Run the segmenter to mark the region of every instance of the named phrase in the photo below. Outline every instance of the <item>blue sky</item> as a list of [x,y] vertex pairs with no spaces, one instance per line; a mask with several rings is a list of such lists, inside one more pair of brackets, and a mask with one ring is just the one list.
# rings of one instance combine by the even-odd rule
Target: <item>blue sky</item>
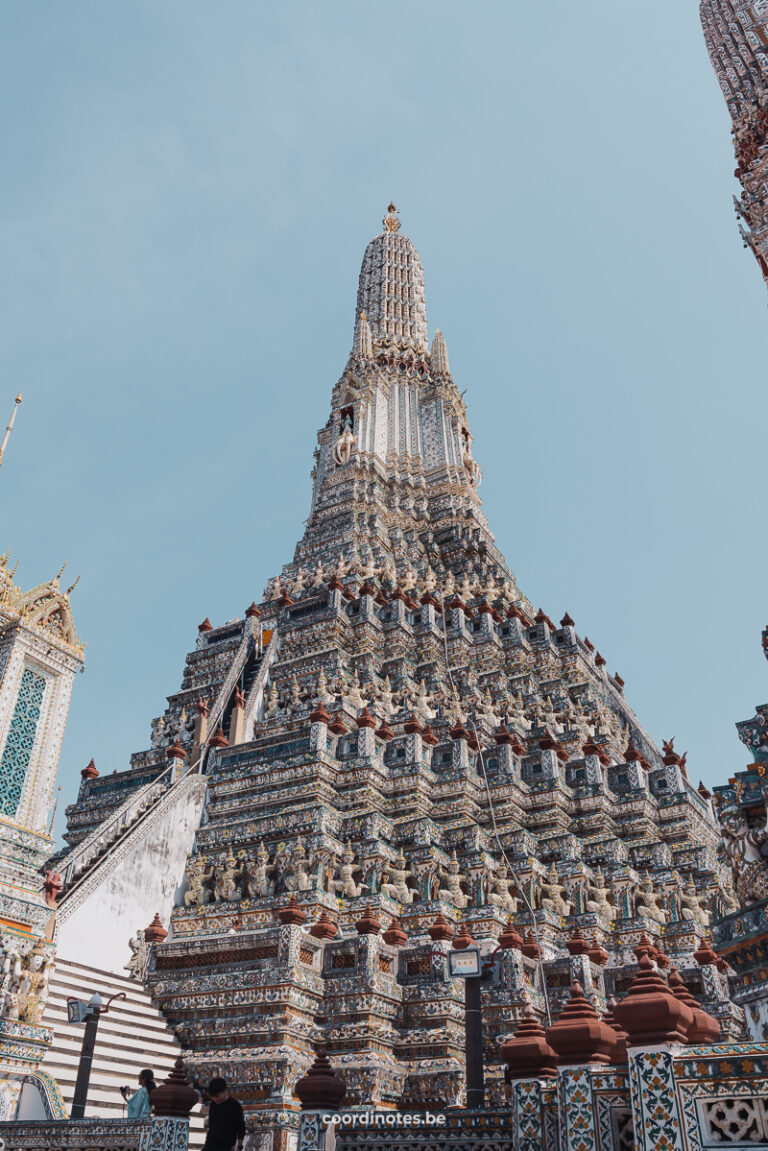
[[219,623],[240,613],[291,554],[308,510],[313,445],[350,347],[359,260],[392,197],[424,263],[429,327],[444,331],[455,378],[466,396],[490,524],[524,591],[553,617],[568,611],[626,681],[629,701],[656,740],[675,735],[696,780],[722,781],[748,762],[732,726],[768,696],[759,632],[768,617],[762,520],[767,292],[736,231],[730,121],[706,56],[695,4],[615,4],[401,3],[158,3],[37,5],[7,0],[0,11],[0,151],[0,423],[20,388],[25,398],[0,478],[1,548],[12,546],[23,587],[50,577],[65,559],[82,578],[72,600],[89,659],[75,691],[59,774],[66,803],[74,799],[81,769],[93,755],[102,773],[125,768],[174,690],[203,616]]

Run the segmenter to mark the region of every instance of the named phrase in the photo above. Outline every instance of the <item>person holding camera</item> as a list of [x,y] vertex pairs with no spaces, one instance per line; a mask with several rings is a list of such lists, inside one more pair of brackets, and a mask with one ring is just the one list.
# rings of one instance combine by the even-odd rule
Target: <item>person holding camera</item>
[[153,1070],[145,1069],[140,1072],[138,1077],[139,1087],[132,1092],[128,1086],[120,1087],[120,1092],[127,1104],[127,1118],[132,1119],[142,1118],[151,1114],[150,1096],[156,1085]]

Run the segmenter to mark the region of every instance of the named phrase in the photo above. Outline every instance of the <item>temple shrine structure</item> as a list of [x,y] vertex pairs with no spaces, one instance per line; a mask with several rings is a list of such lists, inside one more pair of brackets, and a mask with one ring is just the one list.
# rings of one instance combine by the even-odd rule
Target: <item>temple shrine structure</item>
[[[62,589],[58,576],[25,592],[15,582],[15,569],[9,570],[9,554],[0,557],[0,953],[0,1119],[63,1117],[63,1103],[55,1080],[40,1066],[52,1042],[53,1030],[42,1021],[55,954],[49,930],[59,889],[43,867],[54,847],[51,828],[57,768],[74,678],[83,663],[84,647],[76,632],[69,596],[75,585]],[[0,462],[13,424],[13,417],[0,450]]]
[[[753,758],[747,769],[737,773],[724,785],[715,787],[713,797],[722,830],[725,852],[732,867],[740,909],[714,923],[712,938],[718,952],[732,970],[732,998],[745,1009],[749,1031],[755,1040],[768,1041],[768,703],[757,707],[754,718],[736,724],[739,737]],[[762,650],[768,659],[768,627],[762,633]]]
[[762,0],[701,0],[700,11],[708,52],[732,119],[736,165],[735,174],[742,186],[741,195],[734,202],[744,247],[751,249],[757,260],[764,279],[768,281],[768,138],[768,66],[765,59],[768,48],[768,8]]
[[246,1108],[255,1147],[294,1147],[299,1115],[295,1089],[322,1043],[346,1086],[346,1106],[437,1108],[464,1101],[464,985],[449,976],[446,957],[459,932],[471,935],[484,954],[483,1039],[489,1103],[506,1100],[504,1046],[519,1026],[538,1033],[564,1011],[604,1016],[640,976],[654,988],[671,964],[681,991],[711,1019],[698,1035],[736,1044],[745,1034],[744,1010],[729,997],[727,965],[704,944],[712,921],[740,909],[710,797],[670,739],[658,746],[627,701],[624,682],[566,612],[555,620],[522,593],[483,515],[468,415],[439,329],[429,342],[422,263],[391,204],[381,230],[364,251],[350,353],[331,395],[329,417],[317,436],[309,518],[292,560],[275,573],[239,619],[200,624],[177,690],[151,726],[150,746],[132,756],[129,770],[84,769],[79,795],[67,811],[67,846],[49,866],[61,887],[54,932],[61,957],[130,973],[147,986],[182,1042],[187,1070],[203,1079],[222,1074]]

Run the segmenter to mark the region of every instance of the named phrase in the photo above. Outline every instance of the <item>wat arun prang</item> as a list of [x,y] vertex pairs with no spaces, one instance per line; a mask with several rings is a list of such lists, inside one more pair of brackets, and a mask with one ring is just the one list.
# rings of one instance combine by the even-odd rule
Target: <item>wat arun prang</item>
[[499,1043],[513,1031],[527,1001],[541,1019],[557,1016],[575,977],[600,1011],[631,982],[643,934],[672,960],[726,1037],[741,1036],[744,1015],[728,998],[726,974],[700,947],[711,920],[737,907],[709,795],[693,785],[672,740],[657,748],[625,699],[624,683],[566,613],[557,624],[520,592],[481,510],[468,416],[439,330],[429,346],[421,261],[391,206],[382,231],[366,248],[360,275],[352,352],[331,397],[331,413],[317,440],[310,517],[294,556],[240,620],[215,628],[206,619],[186,664],[182,687],[153,725],[153,745],[122,776],[85,774],[78,802],[69,809],[69,842],[76,847],[137,783],[160,775],[171,762],[207,772],[207,807],[171,918],[171,934],[139,959],[156,998],[183,1041],[188,1066],[203,1078],[222,1073],[249,1110],[251,1129],[284,1128],[296,1122],[294,1086],[323,1042],[347,1086],[346,1104],[443,1105],[460,1102],[464,1085],[463,985],[447,978],[445,953],[460,921],[490,954],[505,936],[483,995],[489,1100],[504,1098]]

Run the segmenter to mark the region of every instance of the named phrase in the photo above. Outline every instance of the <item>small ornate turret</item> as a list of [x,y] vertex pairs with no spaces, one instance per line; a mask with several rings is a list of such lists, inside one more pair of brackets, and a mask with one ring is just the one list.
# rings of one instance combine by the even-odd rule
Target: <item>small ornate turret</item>
[[440,329],[437,329],[431,347],[431,365],[432,371],[435,376],[450,376],[450,369],[445,341],[441,333]]
[[366,313],[363,309],[359,315],[356,327],[354,351],[355,355],[361,359],[365,360],[369,360],[373,358],[373,346],[371,329],[367,317]]

